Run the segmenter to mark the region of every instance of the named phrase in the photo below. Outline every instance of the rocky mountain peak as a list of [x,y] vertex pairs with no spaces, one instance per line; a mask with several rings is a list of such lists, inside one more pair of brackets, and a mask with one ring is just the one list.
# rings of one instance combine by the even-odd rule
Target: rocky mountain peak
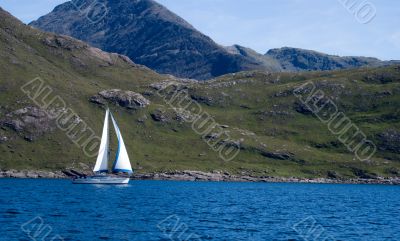
[[[205,79],[229,72],[242,70],[235,66],[236,58],[206,36],[196,30],[187,22],[161,5],[151,0],[107,0],[101,1],[106,7],[104,18],[93,25],[86,13],[84,14],[70,2],[65,3],[56,8],[50,13],[31,23],[32,26],[48,31],[72,36],[87,42],[103,50],[127,55],[137,63],[143,64],[162,73],[167,73],[182,77]],[[81,5],[86,12],[90,11],[90,0],[85,0]]]
[[75,0],[63,4],[57,7],[50,13],[31,23],[31,25],[42,30],[68,35],[86,42],[98,48],[108,52],[113,52],[128,56],[136,63],[144,65],[160,73],[173,75],[178,77],[202,80],[210,79],[225,74],[249,70],[256,70],[276,72],[285,71],[289,72],[294,71],[327,70],[354,68],[364,66],[380,66],[386,63],[374,58],[358,57],[342,57],[324,54],[314,51],[292,48],[273,49],[262,55],[251,49],[237,45],[226,47],[217,44],[210,38],[197,30],[183,19],[155,1],[151,0]]

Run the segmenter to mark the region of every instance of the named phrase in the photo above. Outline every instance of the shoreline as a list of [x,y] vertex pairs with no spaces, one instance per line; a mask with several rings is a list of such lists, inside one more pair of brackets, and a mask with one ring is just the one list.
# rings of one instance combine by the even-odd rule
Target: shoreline
[[[146,173],[148,174],[137,173],[132,176],[130,180],[152,180],[175,181],[209,182],[252,182],[275,183],[303,183],[326,184],[370,184],[393,185],[400,185],[400,178],[387,178],[379,177],[375,179],[363,179],[359,178],[349,179],[312,178],[281,177],[257,177],[248,175],[242,176],[231,175],[227,173],[217,172],[208,173],[210,172],[192,171],[174,171],[176,172],[154,173]],[[0,178],[34,179],[71,179],[61,171],[31,171],[25,170],[21,171],[13,170],[8,170],[6,171],[0,171]]]

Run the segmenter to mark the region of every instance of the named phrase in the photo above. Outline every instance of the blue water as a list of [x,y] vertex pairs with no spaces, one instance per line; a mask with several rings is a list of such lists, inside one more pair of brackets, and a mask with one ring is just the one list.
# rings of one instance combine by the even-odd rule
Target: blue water
[[0,179],[0,240],[43,240],[94,240],[265,240],[400,240],[400,186],[356,185],[281,184],[261,183],[207,183],[148,181],[132,181],[128,186],[107,186],[73,185],[67,180],[28,180]]

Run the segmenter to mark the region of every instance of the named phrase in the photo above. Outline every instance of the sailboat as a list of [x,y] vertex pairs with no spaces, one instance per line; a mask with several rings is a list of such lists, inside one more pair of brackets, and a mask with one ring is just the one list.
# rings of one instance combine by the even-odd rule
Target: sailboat
[[[97,160],[95,165],[93,171],[95,175],[91,176],[81,177],[73,179],[73,184],[128,184],[130,179],[129,177],[133,172],[125,145],[119,128],[113,116],[107,108],[104,122],[103,131]],[[117,175],[110,175],[108,170],[109,150],[109,119],[110,115],[117,136],[118,142],[118,147],[115,160],[112,169],[112,173]],[[121,173],[125,174],[124,176],[120,176]]]

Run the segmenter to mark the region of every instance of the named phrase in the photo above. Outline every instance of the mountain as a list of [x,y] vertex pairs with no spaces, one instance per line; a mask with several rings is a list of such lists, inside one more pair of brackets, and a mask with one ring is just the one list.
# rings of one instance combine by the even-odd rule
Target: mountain
[[[289,48],[270,50],[266,55],[262,55],[248,48],[236,45],[229,47],[220,46],[207,36],[198,31],[184,20],[153,0],[84,0],[69,2],[59,5],[50,13],[29,24],[42,30],[71,36],[89,43],[96,47],[109,52],[114,52],[128,56],[137,63],[142,64],[160,73],[169,74],[179,77],[204,80],[230,73],[249,70],[257,70],[277,72],[287,71],[330,70],[352,68],[363,66],[380,66],[382,62],[374,58],[354,57],[344,57],[330,56],[312,51]],[[104,18],[96,18],[96,22],[91,21],[91,11]],[[104,8],[96,9],[99,3],[104,4]]]
[[[74,143],[81,140],[80,130],[92,129],[96,135],[101,135],[105,106],[109,107],[117,120],[124,139],[133,168],[140,173],[193,170],[241,175],[288,177],[372,178],[400,176],[400,112],[400,65],[383,67],[319,72],[280,73],[269,73],[262,71],[250,71],[228,74],[206,82],[202,82],[159,75],[146,67],[136,64],[125,56],[104,52],[78,40],[66,36],[43,32],[25,25],[0,8],[0,170],[58,170],[66,168],[89,170],[94,164],[96,158],[85,155],[85,149]],[[322,123],[294,94],[294,90],[311,82],[315,83],[316,90],[322,90],[336,105],[377,147],[376,153],[367,161],[361,162],[339,139],[348,140],[344,135],[339,136],[329,130],[329,124]],[[189,100],[199,104],[185,112],[179,111],[186,105],[175,98],[174,92],[160,92],[163,86],[174,84],[171,90],[178,91]],[[205,133],[191,125],[200,116],[199,111],[214,120]],[[231,160],[223,161],[219,152],[212,150],[221,145],[231,148],[239,154]],[[241,55],[253,58],[261,58],[255,52],[239,46],[228,49],[232,55]],[[43,104],[54,99],[63,100],[66,106],[51,104],[50,108]],[[51,91],[50,95],[45,94],[31,95],[44,88]],[[65,124],[51,117],[61,112]],[[111,139],[112,155],[116,152],[116,138]],[[43,86],[35,84],[38,80],[43,80]],[[74,124],[71,130],[66,123]],[[68,118],[70,112],[77,114]],[[75,126],[82,127],[76,131]]]
[[238,45],[232,45],[234,46],[225,47],[226,50],[232,54],[236,56],[240,56],[247,59],[252,62],[256,63],[259,66],[265,66],[265,69],[272,72],[279,72],[284,71],[280,62],[276,59],[267,55],[263,55],[257,52],[250,48],[245,47]]
[[[73,36],[106,51],[119,53],[128,56],[137,63],[142,64],[161,73],[166,73],[181,77],[201,79],[208,79],[228,73],[252,69],[264,69],[258,63],[239,55],[231,54],[208,37],[193,28],[190,24],[161,5],[151,0],[119,0],[115,1],[104,1],[108,9],[104,19],[94,24],[83,14],[79,14],[75,5],[70,2],[65,3],[57,7],[50,13],[31,23],[30,25],[46,31]],[[90,8],[92,0],[83,0],[82,9]]]
[[321,71],[330,70],[345,69],[362,67],[367,66],[374,67],[386,65],[390,64],[389,62],[385,62],[380,60],[376,58],[366,57],[343,57],[331,55],[326,54],[315,51],[296,48],[282,47],[284,48],[273,49],[269,50],[264,56],[275,59],[279,62],[281,66],[283,71],[314,71],[323,70]]

